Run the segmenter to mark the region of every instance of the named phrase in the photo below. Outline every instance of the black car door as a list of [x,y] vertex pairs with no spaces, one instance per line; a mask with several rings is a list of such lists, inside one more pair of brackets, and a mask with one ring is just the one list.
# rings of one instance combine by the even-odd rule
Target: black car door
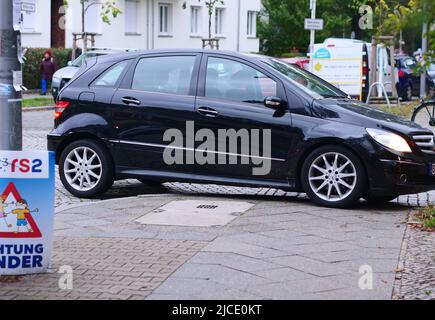
[[[217,54],[203,55],[203,60],[201,64],[200,79],[196,104],[195,127],[196,132],[200,133],[196,138],[197,173],[201,175],[216,176],[237,179],[272,180],[286,182],[288,175],[288,161],[292,135],[291,126],[292,122],[290,113],[288,109],[274,110],[266,107],[263,100],[267,97],[277,97],[286,103],[286,96],[284,87],[280,80],[261,68],[245,60]],[[214,143],[203,143],[212,132],[215,139]]]
[[164,139],[166,132],[176,131],[178,135],[185,136],[186,121],[194,120],[194,110],[197,78],[201,54],[191,53],[173,53],[171,54],[148,55],[138,58],[125,78],[119,89],[115,92],[112,102],[114,123],[118,133],[115,155],[120,173],[127,171],[134,174],[135,169],[138,174],[165,174],[170,176],[171,172],[186,173],[193,173],[194,166],[183,163],[168,163],[164,161],[164,153],[169,142]]

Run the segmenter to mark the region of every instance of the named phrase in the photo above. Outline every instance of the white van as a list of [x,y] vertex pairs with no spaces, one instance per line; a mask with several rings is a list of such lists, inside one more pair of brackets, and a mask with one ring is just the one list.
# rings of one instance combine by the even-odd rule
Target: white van
[[[364,101],[368,95],[370,79],[370,68],[372,59],[371,44],[360,40],[333,38],[328,38],[323,43],[314,45],[314,52],[312,57],[310,57],[310,71],[338,87],[351,96]],[[378,45],[377,52],[377,68],[379,81],[391,83],[392,75],[392,70],[389,57],[390,57],[389,49],[382,45]],[[387,83],[386,87],[387,93],[392,94],[392,85]]]

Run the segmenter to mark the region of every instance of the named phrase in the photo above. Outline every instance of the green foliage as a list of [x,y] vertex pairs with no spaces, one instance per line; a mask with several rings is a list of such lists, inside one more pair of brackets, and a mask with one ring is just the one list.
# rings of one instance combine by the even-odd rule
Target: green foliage
[[[435,15],[435,1],[429,0],[317,0],[317,17],[324,19],[324,31],[316,31],[316,42],[321,42],[328,37],[350,38],[351,31],[355,32],[356,39],[370,41],[372,36],[387,35],[397,35],[401,29],[406,43],[405,48],[411,53],[421,46],[421,31],[423,20],[433,24]],[[264,8],[260,15],[258,31],[262,46],[262,51],[270,55],[281,56],[284,52],[291,52],[294,48],[302,52],[307,52],[309,44],[309,31],[304,30],[304,19],[310,17],[309,0],[263,0]],[[363,5],[367,5],[373,7],[373,30],[361,30],[359,24],[361,16],[358,9]],[[435,46],[435,30],[429,31],[430,47],[434,52]]]
[[[111,23],[111,17],[113,18],[117,18],[122,12],[116,5],[116,1],[107,1],[87,0],[79,0],[82,7],[83,7],[84,11],[87,11],[90,7],[94,5],[101,4],[101,10],[100,15],[103,22],[110,25]],[[69,0],[64,0],[64,5],[68,7]]]
[[[26,55],[26,60],[23,66],[23,82],[25,87],[29,89],[36,89],[40,88],[41,84],[40,73],[40,65],[44,55],[46,48],[28,48]],[[52,50],[53,57],[58,68],[66,67],[68,60],[68,49],[56,48]]]
[[50,96],[46,96],[48,97],[44,97],[28,98],[29,99],[24,98],[22,102],[22,106],[26,108],[27,107],[41,107],[50,106],[54,104],[54,101],[52,97]]
[[431,205],[419,211],[416,215],[421,222],[422,223],[423,227],[429,231],[435,231],[435,206]]

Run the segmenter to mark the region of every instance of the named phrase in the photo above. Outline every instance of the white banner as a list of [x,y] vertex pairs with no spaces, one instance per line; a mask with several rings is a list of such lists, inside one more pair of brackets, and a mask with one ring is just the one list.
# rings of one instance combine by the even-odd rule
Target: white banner
[[0,172],[0,275],[19,275],[46,272],[49,266],[52,252],[54,213],[54,176],[55,158],[54,153],[44,152],[22,152],[0,151],[0,161],[4,160]]

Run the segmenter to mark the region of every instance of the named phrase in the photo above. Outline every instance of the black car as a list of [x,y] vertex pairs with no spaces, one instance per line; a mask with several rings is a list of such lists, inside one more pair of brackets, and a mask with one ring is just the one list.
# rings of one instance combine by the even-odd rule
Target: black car
[[420,76],[416,72],[417,67],[417,63],[414,58],[407,55],[399,55],[395,57],[395,63],[398,70],[399,81],[397,87],[398,95],[405,101],[410,101],[412,98],[412,96],[419,96],[420,86]]
[[89,60],[61,92],[56,103],[55,128],[48,136],[48,149],[56,152],[60,176],[65,188],[78,197],[95,197],[102,194],[118,179],[136,178],[145,183],[159,183],[173,181],[258,187],[267,187],[306,192],[313,201],[324,206],[343,207],[351,206],[363,198],[369,201],[389,201],[400,195],[435,189],[435,154],[433,133],[401,118],[375,110],[349,97],[333,86],[304,70],[290,66],[274,58],[220,51],[184,50],[167,50],[130,53],[114,56],[99,57]]
[[[417,61],[413,58],[407,55],[396,55],[395,58],[395,63],[398,70],[399,82],[398,80],[397,87],[398,95],[405,101],[410,101],[414,95],[415,96],[420,97],[420,76],[417,70],[418,66]],[[426,76],[426,83],[427,93],[430,93],[434,85],[433,74],[431,77],[431,71],[430,66]]]

